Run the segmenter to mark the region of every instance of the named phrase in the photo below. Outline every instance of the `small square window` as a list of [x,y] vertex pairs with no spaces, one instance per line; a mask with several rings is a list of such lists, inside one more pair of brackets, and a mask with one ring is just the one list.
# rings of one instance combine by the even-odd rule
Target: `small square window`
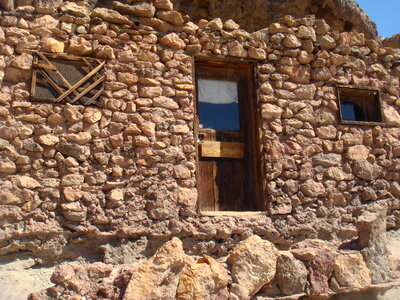
[[101,60],[84,57],[80,57],[63,54],[53,54],[37,52],[34,57],[31,87],[31,98],[33,101],[90,105],[100,105],[99,99],[104,89],[104,76],[103,71],[105,62]]
[[343,123],[377,123],[382,122],[382,118],[380,100],[380,94],[378,90],[360,89],[356,88],[342,87],[338,87],[338,96],[340,108],[340,121]]

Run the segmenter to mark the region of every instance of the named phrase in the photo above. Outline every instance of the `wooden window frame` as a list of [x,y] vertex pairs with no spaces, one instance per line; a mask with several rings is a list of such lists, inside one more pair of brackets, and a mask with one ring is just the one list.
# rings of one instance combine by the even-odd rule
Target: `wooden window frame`
[[[62,53],[61,54],[37,52],[34,54],[32,79],[31,80],[30,97],[31,101],[55,103],[64,103],[101,106],[98,100],[104,91],[104,87],[105,75],[103,74],[105,61],[99,59],[84,57],[80,57]],[[70,83],[60,70],[53,64],[55,60],[69,62],[80,63],[90,70],[85,74],[76,83]],[[47,86],[59,94],[57,97],[49,98],[44,98],[36,95],[37,84]],[[89,97],[84,97],[93,91],[95,93]],[[81,85],[87,85],[84,87]]]
[[[249,69],[247,75],[247,79],[249,86],[246,102],[247,105],[244,112],[249,118],[246,130],[249,134],[246,142],[252,149],[243,149],[237,153],[237,150],[230,152],[229,145],[223,145],[223,141],[221,144],[220,151],[226,151],[234,157],[242,157],[246,151],[252,152],[251,160],[252,176],[258,181],[255,185],[254,198],[249,200],[256,209],[239,211],[228,211],[230,210],[217,211],[201,210],[200,203],[201,199],[199,197],[197,208],[199,214],[205,216],[238,216],[261,215],[265,215],[266,211],[266,201],[264,193],[265,188],[265,184],[263,168],[263,160],[261,140],[261,123],[259,111],[259,102],[258,93],[256,93],[257,83],[255,79],[256,71],[256,61],[239,59],[215,57],[216,56],[204,56],[203,55],[193,57],[192,62],[193,70],[193,74],[196,74],[196,67],[199,65],[213,65],[226,66],[238,68],[246,64]],[[196,77],[195,102],[195,124],[194,129],[196,145],[196,168],[198,171],[200,152],[199,141],[198,137],[199,131],[198,99],[197,98],[197,79]],[[242,102],[239,107],[242,111],[244,103]],[[209,146],[212,148],[215,146],[212,141]],[[196,182],[198,182],[198,172],[196,172]]]
[[[365,88],[358,88],[346,86],[336,86],[337,92],[338,104],[339,112],[339,120],[341,124],[358,125],[384,125],[382,114],[382,108],[381,101],[380,90],[371,89]],[[345,101],[353,103],[359,107],[362,111],[365,117],[365,120],[344,120],[342,113],[342,103]]]

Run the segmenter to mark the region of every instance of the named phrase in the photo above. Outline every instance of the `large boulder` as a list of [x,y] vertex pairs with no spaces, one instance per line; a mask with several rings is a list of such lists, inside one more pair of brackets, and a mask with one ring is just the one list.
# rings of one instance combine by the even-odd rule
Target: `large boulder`
[[371,273],[366,264],[361,253],[357,252],[351,253],[342,253],[337,256],[335,260],[334,267],[334,276],[336,280],[341,287],[359,288],[363,288],[371,284]]
[[337,254],[338,242],[330,242],[314,239],[308,239],[295,244],[291,246],[290,252],[297,258],[306,262],[306,264],[309,274],[308,279],[309,277],[310,289],[309,294],[316,295],[326,294],[330,292],[329,281],[333,273],[335,260]]
[[391,37],[387,38],[382,41],[383,46],[385,47],[400,48],[400,33],[399,33],[397,34],[396,34]]
[[275,276],[278,251],[273,244],[254,235],[239,243],[228,258],[228,262],[231,266],[231,274],[233,283],[230,291],[236,294],[241,299],[246,299],[257,293],[263,286],[271,281]]
[[228,1],[222,0],[207,0],[209,1],[197,0],[190,1],[182,0],[173,0],[175,9],[187,14],[192,18],[194,22],[202,18],[211,19],[219,17],[224,21],[232,19],[244,29],[250,31],[254,31],[268,27],[272,23],[274,23],[284,16],[290,14],[296,18],[300,18],[312,14],[319,18],[325,19],[332,29],[339,31],[348,31],[353,30],[365,33],[366,37],[371,38],[377,38],[377,33],[376,26],[354,0],[327,0],[323,1],[317,0],[255,0],[251,1],[233,0]]
[[139,268],[136,272],[134,272],[126,289],[123,299],[126,300],[165,299],[174,299],[178,285],[180,275],[185,265],[186,260],[186,256],[183,250],[182,243],[178,238],[173,238],[172,240],[166,243],[157,251],[155,255],[142,265]]
[[290,252],[286,251],[280,253],[277,262],[276,279],[281,292],[285,295],[291,295],[304,293],[306,287],[308,271],[302,262],[294,257]]
[[229,278],[226,270],[224,266],[209,256],[200,259],[195,263],[186,265],[180,277],[176,295],[178,299],[208,299],[209,296],[223,292],[227,292],[226,287],[228,284]]
[[386,204],[377,203],[368,210],[364,211],[357,221],[358,241],[358,246],[362,249],[361,252],[368,267],[372,273],[371,275],[372,283],[381,283],[390,280],[391,276],[391,272],[389,262],[389,251],[386,236],[386,218],[387,208]]

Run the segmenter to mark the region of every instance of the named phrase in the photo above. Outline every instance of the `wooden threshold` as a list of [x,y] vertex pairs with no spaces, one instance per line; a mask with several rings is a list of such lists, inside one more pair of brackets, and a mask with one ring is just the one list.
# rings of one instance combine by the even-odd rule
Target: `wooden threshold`
[[200,215],[203,216],[239,216],[237,217],[244,216],[251,216],[262,215],[266,215],[266,212],[262,211],[200,211]]

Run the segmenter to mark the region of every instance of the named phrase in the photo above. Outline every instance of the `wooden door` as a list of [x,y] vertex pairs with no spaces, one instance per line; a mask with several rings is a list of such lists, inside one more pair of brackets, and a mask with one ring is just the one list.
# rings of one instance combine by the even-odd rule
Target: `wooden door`
[[257,145],[257,124],[255,116],[256,107],[254,92],[252,65],[244,63],[230,63],[197,61],[196,64],[197,108],[198,160],[197,181],[200,208],[201,211],[247,211],[264,210],[260,189],[261,175],[260,157]]

